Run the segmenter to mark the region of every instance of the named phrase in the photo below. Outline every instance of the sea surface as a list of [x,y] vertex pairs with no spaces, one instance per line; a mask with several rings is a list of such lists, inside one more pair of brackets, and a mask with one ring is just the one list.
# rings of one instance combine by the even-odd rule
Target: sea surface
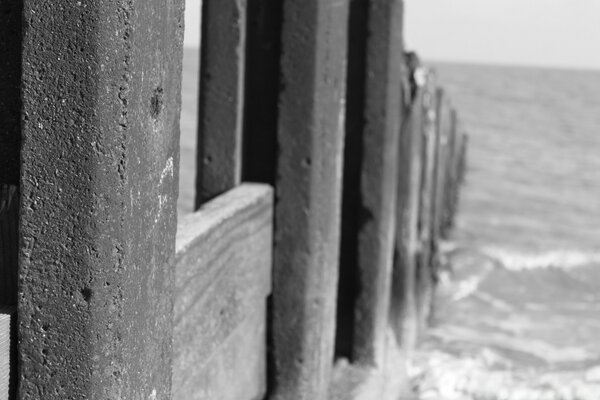
[[600,71],[576,71],[533,68],[433,63],[441,85],[458,111],[464,131],[469,135],[467,180],[462,190],[456,227],[445,251],[445,267],[437,291],[430,329],[414,358],[413,381],[422,400],[531,399],[571,400],[600,400],[600,212]]
[[433,64],[439,80],[459,112],[463,127],[469,136],[469,167],[466,186],[462,190],[461,206],[454,238],[465,245],[494,246],[525,252],[572,251],[600,251],[600,71],[585,71],[495,66],[448,64]]

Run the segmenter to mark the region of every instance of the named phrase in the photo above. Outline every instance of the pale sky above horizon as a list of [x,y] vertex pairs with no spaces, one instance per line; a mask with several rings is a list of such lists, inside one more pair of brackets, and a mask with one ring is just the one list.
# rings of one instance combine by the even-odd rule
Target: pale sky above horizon
[[405,0],[405,37],[407,46],[418,51],[424,59],[507,64],[588,68],[600,69],[600,0]]
[[[450,61],[518,65],[570,67],[600,69],[600,0],[405,0],[405,39],[408,48],[416,50],[425,59],[440,61]],[[199,38],[200,0],[187,0],[185,46],[198,47]]]

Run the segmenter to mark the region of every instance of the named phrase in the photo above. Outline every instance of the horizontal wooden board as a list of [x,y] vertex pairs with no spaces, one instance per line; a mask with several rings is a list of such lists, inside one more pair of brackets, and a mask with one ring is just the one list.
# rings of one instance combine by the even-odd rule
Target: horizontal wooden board
[[[227,356],[219,354],[235,331],[247,322],[248,316],[263,312],[265,307],[264,299],[271,291],[271,265],[273,209],[273,191],[268,185],[252,184],[243,184],[207,203],[197,212],[186,217],[180,222],[177,238],[174,332],[173,394],[175,399],[204,398],[206,370],[214,357],[221,359]],[[255,357],[265,358],[264,348],[254,346],[249,349]],[[248,367],[251,357],[245,354],[242,364]],[[251,329],[257,329],[266,322],[264,318]],[[238,377],[233,381],[237,386],[242,377]],[[220,371],[229,374],[234,372]]]
[[8,307],[0,306],[0,400],[9,400],[9,393],[11,377],[11,319],[15,319],[14,307]]
[[[257,400],[263,398],[266,388],[266,313],[265,300],[255,304],[253,309],[228,337],[224,340],[207,361],[205,365],[193,373],[193,385],[189,385],[190,391],[184,393],[175,386],[176,394],[173,399],[198,400]],[[189,369],[197,368],[193,365]]]

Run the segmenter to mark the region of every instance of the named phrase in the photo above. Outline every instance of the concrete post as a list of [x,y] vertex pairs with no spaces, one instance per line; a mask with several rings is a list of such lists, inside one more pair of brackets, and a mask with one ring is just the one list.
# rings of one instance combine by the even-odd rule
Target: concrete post
[[74,1],[64,0],[50,1],[26,0],[24,4],[23,83],[23,136],[21,184],[22,188],[19,315],[20,399],[169,399],[171,394],[172,320],[172,287],[175,246],[181,66],[183,29],[183,0]]
[[283,5],[281,84],[278,142],[279,148],[276,188],[275,238],[272,303],[271,372],[274,399],[327,400],[333,364],[337,281],[338,267],[340,211],[345,92],[348,0],[332,2],[317,0],[284,0]]
[[[346,152],[346,175],[358,169],[360,178],[353,183],[358,187],[345,189],[344,202],[354,191],[356,207],[348,217],[356,219],[354,233],[344,230],[345,234],[356,234],[357,255],[355,268],[351,263],[342,265],[343,269],[350,268],[357,272],[357,295],[354,311],[354,330],[351,359],[365,365],[380,365],[384,362],[385,346],[385,332],[388,326],[396,216],[399,134],[402,121],[403,95],[401,85],[403,78],[403,25],[403,2],[399,0],[386,1],[370,0],[365,12],[355,17],[355,23],[364,25],[364,37],[364,58],[358,52],[348,63],[364,63],[362,81],[349,83],[348,102],[355,96],[364,96],[362,118],[349,116],[347,144],[355,146]],[[349,164],[358,162],[358,167]],[[350,136],[359,135],[359,139]]]
[[246,0],[204,0],[202,11],[202,36],[200,74],[197,163],[195,208],[198,209],[203,203],[236,186],[241,182],[242,166],[242,138],[244,103],[244,86],[246,39]]

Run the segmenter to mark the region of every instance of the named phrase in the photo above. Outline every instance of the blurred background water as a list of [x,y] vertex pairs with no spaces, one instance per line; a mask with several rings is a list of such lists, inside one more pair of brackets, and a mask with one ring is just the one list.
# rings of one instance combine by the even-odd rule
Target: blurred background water
[[434,65],[439,81],[456,107],[469,138],[466,183],[462,189],[459,210],[450,248],[446,254],[447,270],[437,289],[431,326],[416,357],[414,381],[423,400],[480,399],[600,399],[600,285],[600,71],[566,70],[438,63]]
[[454,238],[465,245],[494,246],[528,252],[559,250],[595,251],[600,248],[600,71],[571,70],[452,64],[434,64],[439,81],[457,108],[464,128],[469,134],[467,181],[461,192],[461,203]]

